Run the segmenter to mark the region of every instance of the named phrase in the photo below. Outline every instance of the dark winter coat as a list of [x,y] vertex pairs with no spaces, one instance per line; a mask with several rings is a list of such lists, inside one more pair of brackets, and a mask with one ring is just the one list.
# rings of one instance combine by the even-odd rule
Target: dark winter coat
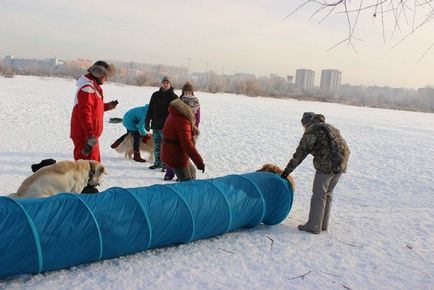
[[329,124],[325,123],[324,115],[318,114],[313,117],[311,122],[308,124],[306,129],[292,158],[287,165],[284,171],[285,173],[289,174],[305,159],[308,154],[312,154],[314,158],[313,161],[314,166],[317,171],[324,174],[330,174],[345,173],[350,152],[350,151],[345,141],[341,135],[338,129]]
[[170,102],[178,98],[178,97],[174,92],[172,86],[169,90],[165,91],[161,88],[156,92],[153,93],[150,100],[145,122],[146,128],[149,128],[159,130],[163,129],[166,119],[169,113],[168,109]]
[[193,113],[190,107],[178,98],[170,103],[169,110],[169,115],[165,123],[163,130],[164,141],[162,146],[161,157],[162,161],[168,166],[172,168],[184,168],[188,167],[190,157],[197,168],[204,168],[203,159],[196,149],[193,138],[193,134],[196,121]]

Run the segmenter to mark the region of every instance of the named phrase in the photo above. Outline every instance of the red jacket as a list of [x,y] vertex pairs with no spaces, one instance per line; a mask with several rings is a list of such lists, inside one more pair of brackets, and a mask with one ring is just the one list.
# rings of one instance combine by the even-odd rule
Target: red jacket
[[165,122],[163,130],[164,141],[162,145],[161,156],[162,161],[168,166],[172,168],[184,168],[188,167],[190,157],[197,168],[203,168],[204,164],[201,156],[196,149],[193,139],[193,130],[195,123],[195,118],[191,109],[180,99],[176,99],[170,103],[169,110],[169,115]]
[[70,137],[73,139],[86,139],[91,136],[100,137],[103,130],[103,119],[104,111],[109,110],[108,104],[104,103],[103,96],[103,90],[92,75],[88,74],[77,79],[77,87],[78,87],[75,98],[71,119],[71,124]]

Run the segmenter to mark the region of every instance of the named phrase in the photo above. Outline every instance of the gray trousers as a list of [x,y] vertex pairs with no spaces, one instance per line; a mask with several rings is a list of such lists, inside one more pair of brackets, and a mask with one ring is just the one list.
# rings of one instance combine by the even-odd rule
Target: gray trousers
[[317,231],[322,230],[326,231],[328,227],[329,218],[330,214],[330,210],[332,201],[333,191],[340,178],[343,173],[333,174],[322,174],[317,171],[314,178],[313,187],[313,194],[311,200],[309,218],[308,222],[306,223],[306,227],[313,230]]
[[190,162],[189,161],[189,166],[185,168],[172,168],[172,169],[177,177],[178,181],[183,182],[181,181],[186,181],[194,179],[196,179],[196,170],[194,165]]

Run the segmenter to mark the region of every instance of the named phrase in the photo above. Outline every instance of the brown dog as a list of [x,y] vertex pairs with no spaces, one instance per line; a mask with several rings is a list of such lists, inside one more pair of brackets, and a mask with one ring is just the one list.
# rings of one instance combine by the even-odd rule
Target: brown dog
[[[114,149],[119,153],[124,154],[124,158],[127,159],[131,159],[134,152],[133,146],[134,138],[132,134],[128,134],[120,145],[116,148]],[[142,136],[142,142],[140,142],[139,150],[145,152],[149,153],[149,157],[144,159],[151,161],[152,161],[154,156],[154,143],[151,132],[150,134],[149,132],[147,136]]]
[[[283,170],[279,167],[273,164],[267,163],[268,164],[264,164],[259,170],[256,171],[263,172],[267,172],[274,173],[280,175],[282,174]],[[287,178],[291,185],[293,189],[294,192],[295,190],[295,182],[293,178],[292,178],[289,174]]]
[[62,161],[42,168],[38,170],[32,175],[24,180],[16,193],[10,195],[13,197],[25,198],[48,197],[62,192],[75,193],[81,193],[84,187],[88,185],[93,186],[99,185],[103,173],[106,174],[105,167],[97,161],[91,160],[78,160],[76,161]]

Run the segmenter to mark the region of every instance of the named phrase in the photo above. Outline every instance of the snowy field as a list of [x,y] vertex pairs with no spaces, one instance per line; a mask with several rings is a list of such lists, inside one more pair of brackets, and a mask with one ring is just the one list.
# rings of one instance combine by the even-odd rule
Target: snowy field
[[[314,170],[310,156],[292,174],[297,183],[293,207],[287,219],[281,224],[274,226],[261,226],[187,244],[152,250],[118,258],[36,275],[21,275],[0,281],[0,289],[267,289],[434,289],[434,114],[355,107],[333,104],[264,98],[253,98],[228,94],[211,94],[197,92],[202,108],[201,135],[198,141],[198,148],[206,163],[206,173],[197,173],[200,179],[254,171],[264,163],[271,162],[284,167],[294,151],[303,132],[299,121],[304,110],[325,114],[327,121],[340,129],[352,152],[347,173],[336,187],[328,232],[314,235],[298,231],[297,225],[307,220]],[[31,174],[30,165],[46,158],[59,160],[72,159],[72,143],[69,137],[69,124],[75,90],[75,81],[55,79],[18,76],[12,79],[0,78],[0,108],[1,112],[0,167],[1,196],[15,192],[23,180]],[[104,132],[100,140],[103,163],[109,169],[100,190],[115,186],[134,187],[163,183],[163,173],[149,170],[149,163],[142,164],[126,160],[110,148],[110,144],[124,132],[123,125],[107,123],[110,117],[121,117],[129,108],[145,105],[156,88],[108,84],[103,86],[106,100],[119,99],[118,110],[106,112]]]

